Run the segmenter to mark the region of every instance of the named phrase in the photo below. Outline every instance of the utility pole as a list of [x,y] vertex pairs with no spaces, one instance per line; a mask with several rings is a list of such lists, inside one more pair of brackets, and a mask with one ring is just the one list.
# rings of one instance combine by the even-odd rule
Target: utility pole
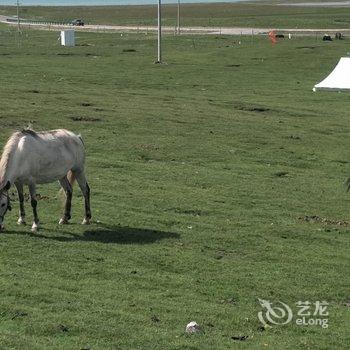
[[180,0],[178,0],[177,13],[177,33],[179,36],[180,32]]
[[20,34],[20,22],[19,11],[19,7],[20,3],[19,5],[19,0],[16,1],[17,9],[17,21],[18,31]]
[[161,24],[161,0],[158,0],[158,61],[157,59],[156,63],[162,63],[162,59],[161,44],[161,29],[162,31]]

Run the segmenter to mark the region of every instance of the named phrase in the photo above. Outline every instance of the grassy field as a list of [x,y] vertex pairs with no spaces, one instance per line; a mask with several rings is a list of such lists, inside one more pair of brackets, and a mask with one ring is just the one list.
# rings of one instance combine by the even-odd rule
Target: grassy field
[[[72,224],[62,227],[57,224],[63,207],[58,197],[58,183],[39,187],[39,215],[43,226],[39,234],[30,234],[30,226],[18,228],[16,214],[18,203],[13,196],[13,211],[6,217],[7,231],[0,235],[0,349],[178,349],[344,349],[349,347],[349,266],[350,196],[345,193],[344,181],[350,174],[350,101],[347,93],[312,93],[311,88],[324,77],[348,50],[348,41],[321,42],[308,37],[284,41],[272,46],[265,37],[243,37],[240,45],[235,37],[166,36],[164,43],[165,65],[155,65],[155,36],[79,33],[76,48],[59,47],[56,32],[27,31],[18,39],[12,30],[0,27],[0,98],[1,146],[13,131],[31,124],[37,131],[64,127],[83,135],[87,151],[87,172],[92,192],[93,224],[87,228],[80,225],[83,214],[82,196],[75,187]],[[329,327],[284,325],[263,329],[256,314],[262,310],[257,298],[286,303],[296,312],[297,301],[328,301]],[[184,333],[185,325],[193,319],[203,326],[203,332],[191,336]],[[32,214],[27,201],[28,222]]]
[[[270,3],[255,4],[237,3],[224,3],[222,4],[182,4],[181,9],[181,22],[183,26],[218,26],[229,27],[233,26],[291,28],[349,28],[350,20],[350,8],[330,8],[283,6]],[[75,18],[83,18],[86,23],[96,24],[143,25],[157,25],[157,6],[119,6],[73,7],[30,7],[22,6],[21,11],[21,17],[29,19],[59,21],[69,21]],[[176,24],[177,9],[176,5],[163,5],[163,23],[171,26]],[[0,10],[0,14],[11,15],[16,14],[16,8],[2,6]]]

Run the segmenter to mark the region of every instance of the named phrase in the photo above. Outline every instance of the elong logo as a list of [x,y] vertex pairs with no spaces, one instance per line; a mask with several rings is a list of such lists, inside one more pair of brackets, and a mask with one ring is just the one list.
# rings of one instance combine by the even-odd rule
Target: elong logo
[[[321,318],[316,316],[328,316],[329,314],[327,310],[328,302],[324,301],[317,301],[313,303],[306,301],[299,301],[295,303],[297,308],[299,309],[296,314],[299,317],[295,319],[296,325],[307,326],[320,326],[323,328],[328,328],[328,318],[325,317]],[[278,301],[278,305],[274,305],[270,301],[258,298],[259,302],[264,309],[258,313],[258,318],[264,326],[279,325],[284,325],[290,323],[293,319],[293,310],[285,303]],[[310,308],[312,304],[315,308]]]

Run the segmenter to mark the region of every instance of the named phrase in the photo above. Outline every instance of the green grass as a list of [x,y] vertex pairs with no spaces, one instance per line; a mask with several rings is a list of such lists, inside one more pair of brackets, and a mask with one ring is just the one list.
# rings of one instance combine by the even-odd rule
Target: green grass
[[[237,3],[227,3],[219,4],[181,4],[181,25],[186,26],[216,26],[231,27],[235,26],[289,28],[348,28],[350,23],[350,8],[331,8],[282,6],[271,3]],[[143,25],[157,25],[157,6],[121,6],[45,7],[40,6],[32,7],[22,6],[21,11],[21,17],[34,20],[69,21],[75,18],[83,18],[86,23],[97,24]],[[177,5],[163,5],[163,12],[164,25],[176,26]],[[16,7],[2,6],[0,10],[0,14],[12,15],[16,13]]]
[[[164,66],[155,64],[155,36],[79,33],[76,48],[59,47],[56,32],[27,31],[17,40],[14,33],[2,28],[0,38],[0,99],[1,145],[14,130],[32,124],[37,131],[64,127],[83,135],[87,151],[87,172],[92,192],[93,223],[89,228],[79,225],[83,215],[82,197],[75,187],[72,224],[62,227],[57,224],[62,210],[57,184],[40,186],[38,191],[44,198],[38,205],[42,228],[39,234],[30,234],[30,227],[16,226],[17,201],[13,203],[14,210],[6,217],[7,231],[0,235],[0,343],[2,349],[262,349],[344,349],[349,347],[349,272],[349,226],[303,220],[307,216],[315,215],[330,220],[349,220],[350,198],[345,192],[343,183],[350,173],[349,100],[347,93],[312,93],[313,85],[327,75],[348,48],[347,40],[327,43],[306,37],[271,45],[265,37],[241,37],[241,46],[235,37],[194,36],[164,37]],[[274,326],[262,331],[257,316],[260,309],[258,298],[286,302],[296,312],[296,301],[329,301],[329,328],[296,325]],[[193,319],[203,326],[204,333],[189,336],[184,333],[185,325]],[[233,340],[237,336],[249,336],[245,341]],[[28,222],[32,215],[27,201]]]

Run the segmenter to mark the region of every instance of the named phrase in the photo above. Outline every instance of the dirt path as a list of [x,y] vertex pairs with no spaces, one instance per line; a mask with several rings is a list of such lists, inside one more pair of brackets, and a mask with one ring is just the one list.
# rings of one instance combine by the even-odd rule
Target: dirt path
[[[253,35],[265,34],[273,29],[277,29],[279,32],[303,35],[322,34],[326,33],[331,34],[338,32],[350,34],[350,29],[304,29],[300,28],[296,29],[292,28],[291,29],[285,28],[265,28],[243,27],[181,27],[181,33],[186,34],[192,34],[233,35]],[[157,26],[129,26],[107,25],[91,25],[79,26],[61,25],[46,23],[36,24],[38,23],[29,23],[22,20],[21,23],[21,27],[46,30],[60,30],[73,28],[78,31],[103,32],[134,32],[151,33],[157,31]],[[0,22],[10,25],[17,25],[16,19],[14,18],[4,16],[0,16]],[[174,33],[175,27],[163,26],[162,31],[166,33]],[[9,18],[11,22],[8,21]]]

